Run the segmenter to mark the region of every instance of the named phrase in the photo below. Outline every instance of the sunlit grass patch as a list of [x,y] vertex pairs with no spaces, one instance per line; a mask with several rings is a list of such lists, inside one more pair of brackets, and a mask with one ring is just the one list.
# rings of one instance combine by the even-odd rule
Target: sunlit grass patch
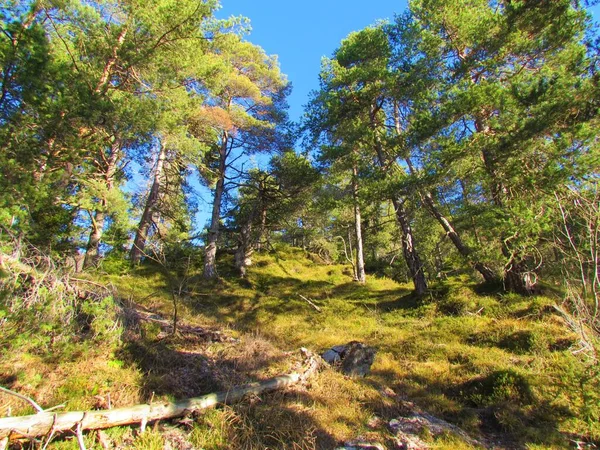
[[[387,278],[369,277],[365,286],[354,282],[346,266],[315,263],[305,251],[279,246],[276,252],[256,253],[246,280],[234,278],[231,255],[225,255],[219,281],[204,282],[197,266],[187,278],[185,286],[174,298],[172,282],[162,268],[148,264],[121,274],[95,274],[97,282],[114,285],[122,302],[97,302],[82,308],[76,340],[63,339],[59,327],[49,323],[39,332],[22,330],[11,334],[10,348],[0,365],[11,386],[49,406],[64,402],[69,410],[105,407],[109,393],[112,407],[147,401],[190,397],[290,372],[300,346],[318,352],[357,340],[378,349],[371,373],[363,379],[348,378],[328,368],[302,388],[247,398],[241,403],[201,413],[183,437],[198,448],[328,448],[361,435],[391,445],[393,441],[387,422],[410,411],[411,405],[454,423],[475,436],[486,433],[523,446],[542,444],[559,447],[567,442],[567,431],[591,438],[599,438],[598,371],[581,365],[570,352],[577,347],[577,337],[568,331],[549,297],[526,298],[482,291],[465,276],[449,280],[425,298],[411,297],[409,287]],[[131,320],[125,308],[141,307],[170,323],[176,310],[178,322],[219,331],[239,341],[209,342],[166,333],[158,323]],[[139,448],[166,445],[165,431],[150,430],[140,436],[125,427],[107,432],[115,444]],[[470,448],[455,436],[423,436],[434,448]],[[27,405],[15,405],[13,413],[33,412]],[[74,442],[64,441],[53,448],[71,448]]]

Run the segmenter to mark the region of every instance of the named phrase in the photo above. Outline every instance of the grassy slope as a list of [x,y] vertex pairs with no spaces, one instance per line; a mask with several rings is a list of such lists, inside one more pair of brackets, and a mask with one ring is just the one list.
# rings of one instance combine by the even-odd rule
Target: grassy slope
[[[30,343],[11,344],[11,352],[4,351],[0,368],[5,384],[34,397],[47,406],[66,401],[68,409],[101,406],[110,392],[112,404],[119,406],[154,399],[192,396],[285,372],[292,364],[286,352],[303,346],[318,351],[356,339],[379,349],[371,374],[363,379],[348,379],[330,369],[321,373],[307,389],[273,394],[209,412],[184,432],[177,428],[150,432],[136,438],[128,428],[108,432],[113,441],[135,448],[162,448],[164,439],[184,439],[199,448],[332,448],[338,442],[362,436],[392,445],[392,438],[385,425],[391,419],[413,408],[412,404],[462,427],[474,436],[482,435],[500,447],[561,448],[568,443],[567,431],[598,439],[599,434],[593,384],[568,348],[576,342],[550,307],[552,300],[542,297],[527,300],[519,297],[477,294],[469,279],[453,279],[433,298],[417,301],[410,297],[408,288],[388,279],[371,278],[364,287],[352,282],[347,266],[322,266],[300,251],[282,248],[274,255],[257,255],[247,280],[238,280],[227,273],[227,260],[221,262],[223,280],[212,285],[193,278],[187,280],[186,295],[179,306],[179,321],[221,330],[240,338],[240,344],[200,342],[189,337],[163,337],[158,327],[121,318],[124,326],[117,330],[91,320],[91,330],[74,342],[45,342],[45,349]],[[115,285],[120,296],[170,318],[174,305],[164,277],[153,268],[143,268],[129,275],[106,275],[100,278]],[[470,448],[449,435],[435,440],[441,448]],[[12,401],[14,414],[27,411],[13,401],[0,399],[0,407]],[[49,448],[77,448],[74,442],[53,443]],[[323,309],[320,314],[300,297],[301,293]],[[99,448],[92,435],[87,442]]]

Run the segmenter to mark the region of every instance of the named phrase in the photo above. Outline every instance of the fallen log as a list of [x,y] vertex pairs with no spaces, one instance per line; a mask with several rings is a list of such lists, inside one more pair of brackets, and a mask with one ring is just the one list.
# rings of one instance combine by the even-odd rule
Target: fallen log
[[241,399],[248,394],[256,394],[281,389],[304,381],[319,369],[322,359],[303,348],[301,352],[304,359],[297,370],[289,374],[273,378],[260,382],[233,388],[228,391],[214,393],[199,397],[186,399],[175,402],[159,402],[105,410],[78,411],[57,413],[43,412],[27,416],[0,418],[0,442],[9,439],[31,438],[73,430],[93,430],[125,425],[138,424],[145,426],[148,422],[184,416],[223,403],[231,403]]

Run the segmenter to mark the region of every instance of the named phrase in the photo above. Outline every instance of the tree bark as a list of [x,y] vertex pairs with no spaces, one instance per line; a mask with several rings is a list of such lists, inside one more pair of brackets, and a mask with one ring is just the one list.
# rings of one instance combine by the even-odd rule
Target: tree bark
[[352,187],[353,193],[354,211],[355,233],[357,250],[356,257],[356,277],[358,282],[362,284],[366,283],[366,276],[365,272],[363,248],[362,234],[361,215],[359,201],[358,170],[356,163],[354,163],[353,166]]
[[[100,258],[99,247],[102,239],[106,216],[105,212],[100,209],[96,210],[92,219],[92,230],[90,234],[87,246],[87,249],[84,261],[84,269],[95,266]],[[105,202],[101,200],[101,205],[105,207]]]
[[95,94],[101,94],[105,93],[108,89],[111,75],[114,67],[118,59],[118,53],[121,48],[122,47],[128,32],[128,26],[124,26],[118,35],[117,40],[111,52],[111,56],[107,59],[101,75],[98,81],[94,90]]
[[144,253],[148,231],[152,224],[155,211],[158,203],[166,156],[166,148],[161,141],[160,149],[155,169],[153,181],[145,206],[130,253],[130,259],[132,264],[139,264]]
[[[92,219],[92,230],[88,241],[84,265],[84,269],[96,265],[100,256],[99,247],[102,239],[107,213],[109,207],[107,198],[103,198],[99,200],[99,206],[96,210]],[[115,176],[117,172],[117,165],[120,155],[120,143],[116,138],[111,145],[108,157],[102,152],[98,162],[99,167],[101,167],[103,177],[108,191],[110,191],[114,188]]]
[[411,276],[415,290],[415,295],[422,296],[427,292],[427,285],[423,268],[419,255],[414,246],[413,232],[408,217],[401,200],[393,198],[392,203],[394,207],[397,220],[400,226],[402,233],[402,242],[403,254]]
[[[432,194],[429,192],[424,192],[419,191],[419,195],[425,207],[429,212],[438,222],[442,227],[460,254],[471,263],[476,270],[480,272],[486,282],[492,283],[497,282],[499,278],[492,269],[485,264],[478,261],[472,261],[473,251],[465,245],[460,236],[456,231],[451,223],[446,217],[442,215],[439,209],[435,204]],[[394,115],[396,132],[399,136],[402,132],[400,118],[399,105],[395,102],[394,109]],[[405,160],[411,175],[415,175],[416,173],[409,156]]]
[[224,189],[225,178],[226,162],[229,140],[229,136],[227,132],[223,132],[220,153],[218,178],[215,190],[211,220],[211,225],[208,233],[205,251],[204,271],[203,275],[205,279],[214,279],[218,277],[216,262],[217,243],[219,234],[220,222],[220,213],[222,197]]
[[260,226],[259,231],[257,236],[256,247],[259,252],[262,250],[263,243],[267,243],[268,239],[267,232],[267,214],[268,212],[265,200],[261,198],[260,208]]
[[[523,295],[532,295],[535,290],[535,284],[536,280],[527,269],[525,261],[520,257],[511,252],[507,244],[504,233],[501,237],[501,246],[503,255],[507,258],[503,278],[504,289],[510,292],[514,292]],[[495,155],[487,149],[483,148],[481,155],[487,173],[490,178],[490,192],[493,204],[500,209],[504,209],[504,200],[507,194],[507,189],[503,182],[498,179],[496,165],[497,165]],[[492,131],[486,121],[488,114],[483,110],[475,121],[475,128],[478,133],[490,134]]]
[[243,225],[242,225],[238,239],[238,247],[235,254],[235,265],[237,270],[239,271],[240,277],[245,278],[247,271],[247,267],[252,264],[251,255],[252,257],[252,245],[251,241],[252,223],[253,218],[252,214]]
[[149,422],[184,416],[205,409],[212,407],[220,403],[231,403],[239,400],[248,394],[257,395],[261,393],[285,388],[298,383],[303,382],[317,371],[321,365],[320,357],[314,355],[306,349],[301,349],[304,360],[303,364],[294,372],[260,382],[242,386],[226,391],[210,394],[200,397],[186,399],[175,402],[165,402],[139,405],[108,410],[79,411],[59,413],[45,412],[27,416],[0,418],[0,440],[7,438],[33,438],[50,434],[52,432],[58,433],[72,430],[76,428],[83,430],[103,429],[118,426],[140,423],[144,425]]
[[475,269],[480,273],[486,282],[491,283],[499,282],[499,278],[492,268],[479,261],[473,261],[473,253],[471,249],[465,245],[461,238],[447,218],[443,216],[434,203],[431,193],[426,192],[421,197],[426,208],[438,222],[442,227],[459,253],[472,264]]
[[[414,238],[411,226],[401,198],[393,196],[391,200],[394,207],[396,216],[402,235],[402,241],[403,255],[413,282],[415,294],[419,296],[424,295],[427,291],[427,284],[422,263],[414,243]],[[376,120],[377,108],[374,104],[370,112],[371,127],[375,135],[375,149],[378,161],[386,176],[389,176],[389,170],[387,158],[385,157],[381,140],[378,134]],[[396,167],[396,163],[392,162],[391,167]]]

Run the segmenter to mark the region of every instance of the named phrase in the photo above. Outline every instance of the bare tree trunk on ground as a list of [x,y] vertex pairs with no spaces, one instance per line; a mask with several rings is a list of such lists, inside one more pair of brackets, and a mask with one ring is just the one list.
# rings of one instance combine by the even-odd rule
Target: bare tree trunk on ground
[[261,393],[285,388],[292,385],[304,382],[321,367],[322,360],[305,349],[301,349],[304,362],[294,372],[257,383],[250,384],[231,389],[227,391],[210,394],[200,397],[181,400],[174,402],[165,402],[139,405],[108,410],[79,411],[59,413],[45,412],[27,416],[0,418],[0,442],[5,439],[33,438],[60,432],[71,431],[76,428],[82,430],[92,430],[139,423],[143,426],[149,422],[174,418],[192,414],[198,411],[212,407],[220,403],[232,403],[242,399],[245,395],[252,394],[257,395]]
[[161,185],[161,179],[163,175],[164,164],[166,156],[166,149],[162,141],[160,145],[160,150],[156,164],[153,181],[150,191],[147,198],[146,203],[136,234],[130,253],[130,259],[132,264],[139,264],[144,253],[148,231],[153,221],[155,209],[158,203]]

